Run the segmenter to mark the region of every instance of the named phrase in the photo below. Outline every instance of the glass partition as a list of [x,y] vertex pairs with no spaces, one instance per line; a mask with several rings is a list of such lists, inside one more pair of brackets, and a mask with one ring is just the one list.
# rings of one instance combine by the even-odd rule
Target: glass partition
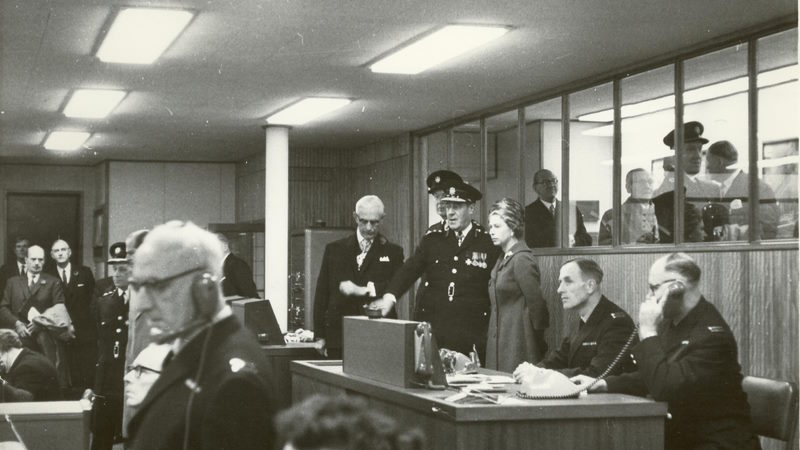
[[[748,89],[747,66],[748,45],[741,44],[687,60],[684,64],[684,131],[685,153],[683,160],[685,173],[687,242],[703,240],[707,242],[748,240],[749,199],[747,170],[748,158]],[[700,218],[698,231],[691,220],[696,212]]]
[[[481,160],[482,154],[480,121],[475,121],[455,126],[452,130],[452,150],[449,156],[449,165],[450,169],[460,175],[464,181],[481,190]],[[481,205],[485,200],[475,202],[475,211],[472,217],[475,221],[485,225],[487,217],[483,217]],[[496,167],[489,166],[488,171],[496,170]]]
[[[422,144],[427,150],[427,159],[428,173],[423,175],[422,179],[427,179],[428,174],[438,170],[448,169],[448,157],[450,150],[449,133],[446,131],[441,131],[422,137]],[[428,194],[428,219],[427,224],[431,225],[442,220],[437,208],[437,200],[432,196]]]
[[554,218],[544,215],[545,205],[540,202],[538,192],[544,188],[545,184],[534,184],[535,174],[541,169],[545,168],[553,172],[556,178],[560,176],[561,170],[562,127],[561,123],[562,111],[562,101],[560,97],[527,106],[524,110],[525,122],[525,143],[522,158],[522,174],[524,187],[522,203],[526,206],[525,223],[525,235],[527,244],[532,248],[543,248],[560,246]]
[[[655,196],[670,192],[674,183],[674,152],[662,142],[663,136],[674,127],[674,66],[670,65],[625,78],[621,80],[621,185],[622,201],[619,227],[612,227],[613,211],[607,210],[602,217],[599,239],[600,246],[611,244],[611,229],[620,234],[620,245],[638,245],[672,241],[673,218],[670,213],[673,207],[672,198],[668,193],[654,202]],[[659,215],[664,223],[658,222]]]
[[483,194],[487,206],[504,197],[509,197],[516,200],[520,200],[520,164],[518,110],[517,109],[489,117],[485,121],[487,132],[487,147],[488,157],[486,190]]
[[613,147],[613,86],[611,82],[584,90],[569,95],[570,120],[569,156],[569,208],[563,208],[567,213],[569,225],[569,247],[598,245],[601,214],[612,207]]
[[797,28],[760,39],[757,46],[758,123],[757,148],[758,157],[759,221],[761,239],[798,237],[798,124],[800,120],[798,113],[798,79]]

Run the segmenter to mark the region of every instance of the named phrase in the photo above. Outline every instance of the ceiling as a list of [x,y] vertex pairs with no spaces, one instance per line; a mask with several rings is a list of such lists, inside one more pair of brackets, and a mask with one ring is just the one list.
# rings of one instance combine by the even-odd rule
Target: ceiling
[[[713,38],[797,16],[797,0],[757,2],[750,0],[537,0],[456,1],[452,0],[196,0],[174,1],[6,0],[1,3],[0,78],[0,163],[49,163],[91,165],[106,160],[238,161],[263,149],[265,116],[305,96],[342,96],[355,101],[337,112],[290,130],[290,148],[352,149],[409,131],[417,130],[698,44]],[[103,64],[92,53],[105,24],[118,6],[178,7],[196,10],[196,18],[157,62],[149,66]],[[511,32],[480,49],[414,76],[371,73],[365,65],[402,43],[442,25],[453,23],[499,24],[513,27]],[[101,120],[68,119],[60,112],[68,93],[78,87],[103,87],[129,90],[129,94],[110,116]],[[41,146],[47,132],[55,128],[84,128],[94,133],[82,150],[68,153],[47,151]]]

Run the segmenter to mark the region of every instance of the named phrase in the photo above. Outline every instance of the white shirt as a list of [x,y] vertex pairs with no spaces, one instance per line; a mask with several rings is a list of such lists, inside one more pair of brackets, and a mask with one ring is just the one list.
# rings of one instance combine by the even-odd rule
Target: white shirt
[[70,279],[71,271],[71,262],[67,262],[66,266],[63,268],[57,267],[58,273],[59,278],[61,278],[63,272],[64,278],[64,283],[69,283]]

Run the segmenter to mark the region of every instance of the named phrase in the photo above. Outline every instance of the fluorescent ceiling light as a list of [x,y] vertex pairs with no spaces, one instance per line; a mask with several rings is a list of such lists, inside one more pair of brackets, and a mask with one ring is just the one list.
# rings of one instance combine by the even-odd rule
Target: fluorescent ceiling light
[[266,121],[271,124],[290,125],[301,125],[333,111],[351,103],[351,99],[341,98],[332,98],[308,97],[285,108],[267,117]]
[[63,112],[66,117],[87,118],[97,119],[106,117],[120,102],[125,96],[127,92],[120,90],[88,89],[78,89],[73,92]]
[[70,151],[79,149],[88,139],[91,135],[91,133],[83,131],[52,131],[44,142],[44,147],[49,150],[55,150]]
[[119,11],[96,54],[101,61],[112,63],[151,64],[161,55],[184,29],[195,14],[186,10],[168,9],[124,8]]
[[[734,79],[717,83],[686,91],[684,95],[684,104],[691,104],[735,94],[747,91],[748,85],[747,77],[741,77]],[[674,95],[665,96],[633,104],[623,105],[621,109],[621,118],[627,118],[642,115],[674,107],[675,102]],[[790,81],[796,81],[798,77],[798,65],[794,65],[759,73],[756,84],[761,88]],[[609,109],[579,116],[578,121],[613,122],[613,110]]]
[[445,61],[469,51],[503,35],[509,31],[508,27],[488,26],[451,25],[443,28],[381,59],[370,66],[371,72],[382,73],[416,74]]

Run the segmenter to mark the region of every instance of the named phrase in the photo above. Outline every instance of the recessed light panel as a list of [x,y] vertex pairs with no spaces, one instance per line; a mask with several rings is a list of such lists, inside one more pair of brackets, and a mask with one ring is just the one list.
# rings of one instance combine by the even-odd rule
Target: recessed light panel
[[451,25],[443,28],[383,58],[370,66],[371,71],[379,73],[416,74],[436,65],[469,51],[503,35],[509,31],[507,27],[489,26]]
[[184,29],[193,17],[193,13],[186,10],[138,8],[125,8],[120,10],[110,28],[97,52],[97,57],[104,62],[115,63],[140,64],[151,64],[161,55]]
[[68,117],[97,119],[106,117],[119,103],[125,96],[127,92],[120,90],[86,89],[78,89],[73,92],[68,103],[64,109],[64,115]]
[[271,124],[288,125],[301,125],[333,111],[351,103],[351,99],[335,98],[308,97],[285,108],[268,117],[266,121]]
[[44,143],[44,147],[49,150],[71,151],[79,149],[88,139],[91,135],[91,133],[83,131],[65,131],[52,131],[49,135]]

